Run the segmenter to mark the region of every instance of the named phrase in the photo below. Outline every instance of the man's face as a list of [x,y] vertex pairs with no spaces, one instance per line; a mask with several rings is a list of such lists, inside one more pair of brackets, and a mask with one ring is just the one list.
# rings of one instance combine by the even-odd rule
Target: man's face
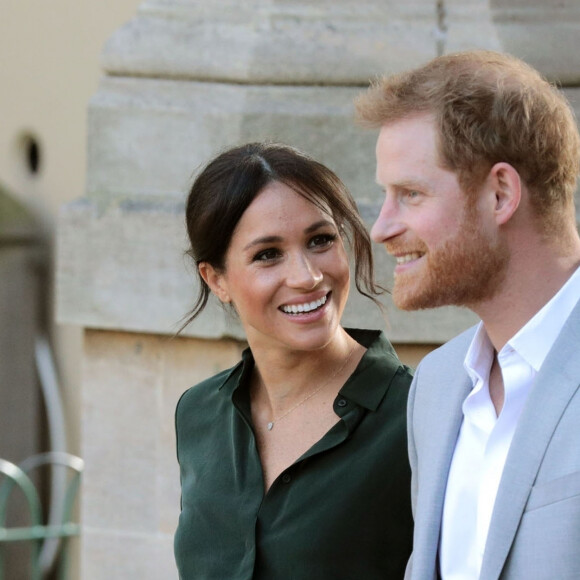
[[372,240],[384,244],[388,252],[396,258],[393,299],[398,308],[412,310],[449,305],[473,306],[492,297],[504,275],[509,254],[490,215],[477,206],[477,191],[471,201],[459,186],[456,174],[442,167],[437,156],[435,124],[429,115],[418,115],[383,126],[377,142],[377,180],[385,192],[385,200],[378,218],[371,231]]

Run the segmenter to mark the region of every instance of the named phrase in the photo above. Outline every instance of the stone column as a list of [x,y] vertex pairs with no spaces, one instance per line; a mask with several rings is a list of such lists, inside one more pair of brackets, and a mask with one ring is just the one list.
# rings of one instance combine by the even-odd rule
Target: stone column
[[[187,387],[236,361],[244,341],[242,330],[214,305],[178,339],[170,338],[195,297],[193,273],[184,256],[183,201],[192,174],[217,151],[233,144],[265,138],[283,141],[303,149],[334,169],[354,193],[369,224],[377,213],[381,195],[374,183],[374,134],[357,128],[352,121],[352,98],[377,74],[396,71],[419,64],[443,50],[479,47],[502,49],[489,2],[481,0],[449,1],[421,0],[411,3],[395,0],[149,0],[142,3],[135,18],[113,35],[103,50],[104,77],[89,106],[88,174],[85,197],[63,209],[60,223],[58,313],[60,321],[85,328],[82,455],[86,462],[82,507],[82,577],[94,580],[175,578],[171,541],[179,511],[179,483],[174,451],[173,413],[178,397]],[[386,328],[392,341],[400,343],[440,343],[474,321],[469,313],[453,309],[402,315],[389,305],[389,323],[354,293],[344,321],[351,325]],[[388,285],[393,266],[381,250],[377,252],[378,267]]]

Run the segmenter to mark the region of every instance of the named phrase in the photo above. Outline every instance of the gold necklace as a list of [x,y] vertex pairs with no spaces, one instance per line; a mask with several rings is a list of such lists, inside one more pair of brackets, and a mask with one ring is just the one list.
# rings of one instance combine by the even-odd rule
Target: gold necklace
[[315,396],[319,392],[326,386],[337,376],[341,373],[347,365],[356,347],[356,343],[355,343],[349,353],[345,361],[335,373],[331,377],[315,390],[279,417],[267,423],[267,430],[270,431],[272,430],[276,422],[278,422],[302,405],[311,398]]

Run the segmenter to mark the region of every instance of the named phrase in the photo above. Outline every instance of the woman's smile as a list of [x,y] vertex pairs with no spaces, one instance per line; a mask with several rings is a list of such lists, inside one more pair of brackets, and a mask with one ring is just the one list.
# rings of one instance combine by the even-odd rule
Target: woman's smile
[[305,314],[320,310],[326,303],[331,293],[330,292],[320,298],[310,301],[290,304],[286,304],[280,307],[280,308],[284,313],[292,315],[296,315]]

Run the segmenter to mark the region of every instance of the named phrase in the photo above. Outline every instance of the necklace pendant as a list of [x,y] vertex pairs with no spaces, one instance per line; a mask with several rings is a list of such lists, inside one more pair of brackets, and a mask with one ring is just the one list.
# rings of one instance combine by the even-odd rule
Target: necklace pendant
[[274,423],[275,422],[268,422],[267,427],[268,431],[271,431],[273,429]]

